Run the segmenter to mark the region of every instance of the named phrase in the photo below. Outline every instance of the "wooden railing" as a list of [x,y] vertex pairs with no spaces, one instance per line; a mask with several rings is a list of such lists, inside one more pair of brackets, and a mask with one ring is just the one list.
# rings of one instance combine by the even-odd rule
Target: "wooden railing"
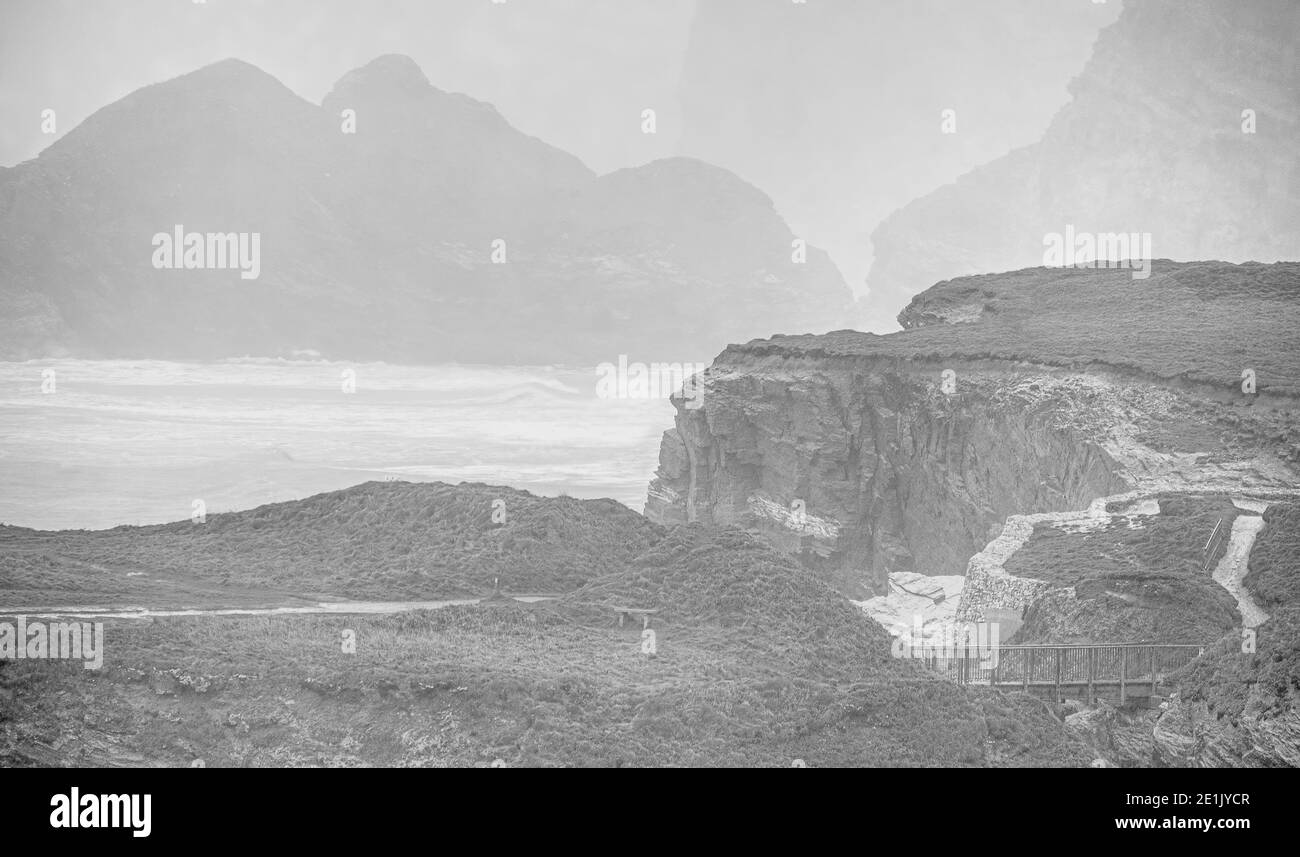
[[1090,701],[1096,698],[1098,690],[1118,690],[1122,702],[1131,694],[1155,695],[1165,676],[1193,660],[1205,650],[1201,645],[1161,644],[1101,644],[1097,645],[1028,645],[1006,646],[984,651],[918,647],[912,651],[928,668],[962,684],[986,685],[1003,689],[1030,692],[1053,690],[1059,700],[1064,690],[1084,691]]
[[1228,528],[1223,526],[1223,518],[1220,518],[1207,541],[1203,549],[1204,558],[1202,568],[1202,574],[1211,572],[1214,566],[1213,559],[1224,539],[1228,537]]

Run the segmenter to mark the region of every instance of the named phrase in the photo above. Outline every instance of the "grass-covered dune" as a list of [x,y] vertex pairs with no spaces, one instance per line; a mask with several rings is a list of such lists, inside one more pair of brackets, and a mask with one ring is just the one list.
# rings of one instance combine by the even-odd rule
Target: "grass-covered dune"
[[0,526],[0,607],[69,601],[70,594],[90,603],[168,599],[200,604],[236,600],[240,591],[252,590],[371,599],[417,599],[482,595],[491,591],[497,578],[502,590],[514,592],[564,592],[618,568],[662,537],[662,529],[615,501],[538,497],[526,491],[480,484],[369,482],[346,489],[244,511],[209,515],[203,523],[187,521],[144,527],[123,526],[103,531],[42,531]]
[[[917,765],[952,766],[1087,765],[1094,756],[1038,700],[961,688],[891,655],[885,634],[809,572],[741,532],[691,528],[679,528],[625,569],[600,577],[559,602],[543,604],[494,603],[380,617],[309,616],[163,619],[150,623],[114,622],[105,631],[105,669],[97,674],[69,664],[23,661],[0,664],[0,765],[187,765],[200,758],[207,766],[322,765],[486,766],[498,759],[511,766],[744,766]],[[643,653],[640,623],[619,627],[607,604],[662,608],[653,620],[656,654]],[[343,630],[355,632],[356,653],[342,652]]]

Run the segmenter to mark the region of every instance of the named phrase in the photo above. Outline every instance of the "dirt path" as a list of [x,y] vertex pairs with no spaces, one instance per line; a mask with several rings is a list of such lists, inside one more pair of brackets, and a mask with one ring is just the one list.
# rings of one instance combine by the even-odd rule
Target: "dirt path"
[[[145,619],[160,617],[284,615],[286,614],[332,614],[337,615],[382,614],[438,609],[449,606],[478,604],[484,599],[458,599],[456,600],[375,602],[359,601],[319,602],[313,605],[264,607],[171,609],[81,607],[59,608],[53,612],[48,608],[29,610],[5,608],[3,615],[25,615],[31,618],[98,618]],[[517,596],[512,599],[524,603],[553,600],[554,596]]]
[[1245,628],[1253,628],[1268,620],[1268,615],[1254,600],[1243,584],[1243,579],[1248,571],[1248,558],[1256,536],[1264,525],[1263,517],[1256,515],[1237,515],[1230,533],[1227,551],[1213,572],[1213,579],[1227,590],[1236,600]]

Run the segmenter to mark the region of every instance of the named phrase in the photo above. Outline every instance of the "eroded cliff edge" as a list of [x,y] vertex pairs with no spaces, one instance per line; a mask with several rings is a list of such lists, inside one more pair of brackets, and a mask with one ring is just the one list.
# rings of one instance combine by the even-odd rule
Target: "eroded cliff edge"
[[1275,489],[1299,486],[1300,434],[1296,395],[1300,392],[1300,264],[1177,263],[1156,259],[1150,279],[1137,281],[1124,269],[1036,269],[942,282],[916,298],[899,318],[906,330],[886,337],[843,331],[822,336],[781,336],[726,348],[707,373],[701,402],[678,401],[677,425],[662,438],[659,470],[649,489],[645,514],[658,522],[738,523],[762,531],[777,547],[800,556],[851,597],[883,592],[892,571],[955,576],[1000,532],[1009,515],[1086,509],[1094,499],[1130,491]]

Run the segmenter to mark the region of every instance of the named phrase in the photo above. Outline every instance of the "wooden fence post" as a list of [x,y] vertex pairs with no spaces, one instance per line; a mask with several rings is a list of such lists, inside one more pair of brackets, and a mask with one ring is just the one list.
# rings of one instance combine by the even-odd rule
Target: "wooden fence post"
[[1126,703],[1126,676],[1127,654],[1127,647],[1121,647],[1120,682],[1120,702],[1122,708]]
[[1059,705],[1061,701],[1062,654],[1062,650],[1059,647],[1055,649],[1055,683],[1056,701]]

